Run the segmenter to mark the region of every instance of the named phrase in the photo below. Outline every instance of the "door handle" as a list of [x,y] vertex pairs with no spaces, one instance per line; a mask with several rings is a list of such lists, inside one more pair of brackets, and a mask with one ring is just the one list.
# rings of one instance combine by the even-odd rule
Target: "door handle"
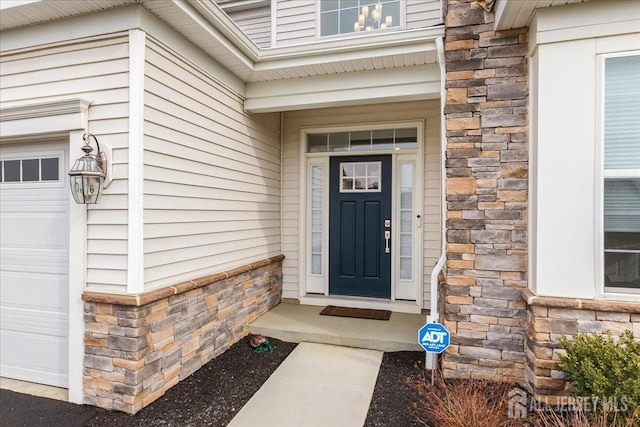
[[390,248],[389,244],[390,238],[390,231],[386,230],[384,233],[385,239],[385,253],[390,253]]

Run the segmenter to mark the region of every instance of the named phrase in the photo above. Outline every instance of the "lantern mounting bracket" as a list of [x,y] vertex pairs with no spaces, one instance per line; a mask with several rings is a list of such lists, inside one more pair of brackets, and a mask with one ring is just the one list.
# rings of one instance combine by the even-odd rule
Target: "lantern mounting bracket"
[[103,188],[107,188],[112,180],[112,150],[110,146],[103,142],[101,146],[94,134],[88,133],[84,133],[82,137],[85,143],[85,144],[81,149],[87,154],[91,152],[90,139],[91,137],[95,141],[97,149],[96,160],[99,165],[105,174]]

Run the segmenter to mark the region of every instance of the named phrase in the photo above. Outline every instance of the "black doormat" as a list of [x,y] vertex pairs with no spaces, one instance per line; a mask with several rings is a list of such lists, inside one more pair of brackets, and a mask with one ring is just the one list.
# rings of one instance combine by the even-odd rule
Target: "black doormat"
[[389,320],[392,311],[384,310],[353,308],[343,307],[328,305],[320,313],[320,315],[325,315],[343,317],[358,318],[376,320]]

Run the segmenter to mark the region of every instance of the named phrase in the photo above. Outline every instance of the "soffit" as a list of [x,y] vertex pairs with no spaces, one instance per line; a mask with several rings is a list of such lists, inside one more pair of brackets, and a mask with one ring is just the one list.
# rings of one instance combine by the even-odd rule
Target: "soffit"
[[[299,61],[303,64],[288,66],[283,63],[279,66],[265,62],[266,67],[253,72],[247,80],[249,82],[255,82],[327,75],[358,71],[368,71],[407,67],[437,63],[437,57],[434,44],[433,49],[425,43],[425,49],[420,51],[383,55],[373,55],[342,60],[331,60],[331,58],[319,58],[315,61]],[[258,67],[264,63],[258,63]]]
[[84,14],[91,13],[132,4],[139,3],[139,0],[76,0],[74,1],[37,1],[14,7],[8,7],[4,5],[0,13],[0,31],[57,20]]
[[582,3],[590,0],[498,0],[495,7],[495,23],[496,29],[501,30],[520,28],[528,27],[534,15],[536,9],[541,8],[560,6],[573,3]]

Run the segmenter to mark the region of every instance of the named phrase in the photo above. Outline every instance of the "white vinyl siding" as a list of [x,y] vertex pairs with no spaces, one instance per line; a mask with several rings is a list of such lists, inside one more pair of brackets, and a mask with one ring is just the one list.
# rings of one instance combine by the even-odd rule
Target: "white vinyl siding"
[[441,235],[442,231],[441,218],[441,184],[440,121],[440,100],[426,101],[426,105],[422,110],[423,115],[426,119],[426,126],[424,136],[425,143],[424,150],[424,161],[423,165],[424,171],[424,204],[422,220],[424,234],[423,239],[424,244],[423,249],[423,287],[424,303],[423,308],[428,308],[430,303],[430,286],[431,274],[441,254]]
[[406,9],[406,29],[423,28],[442,24],[443,20],[442,19],[441,0],[407,0]]
[[236,11],[232,11],[226,12],[229,16],[255,44],[262,48],[270,47],[271,43],[271,10],[269,5],[262,7]]
[[[431,272],[439,256],[440,246],[440,191],[439,146],[440,142],[439,100],[413,102],[307,110],[285,113],[284,127],[283,184],[283,214],[282,218],[283,252],[286,258],[283,263],[283,297],[295,299],[299,297],[298,287],[302,279],[299,275],[299,229],[303,213],[299,212],[300,180],[300,127],[319,127],[337,125],[351,125],[378,124],[384,122],[426,120],[424,157],[424,182],[423,235],[424,242],[423,283],[428,285]],[[429,286],[424,286],[423,307],[429,307]]]
[[243,111],[243,98],[223,86],[211,75],[196,67],[148,36],[147,41],[145,73],[144,225],[144,264],[145,290],[189,280],[280,254],[280,158],[278,114],[251,115]]
[[88,131],[96,135],[100,142],[107,144],[113,149],[113,181],[98,204],[89,206],[87,218],[87,291],[124,292],[126,286],[127,252],[127,171],[128,121],[128,40],[126,34],[117,34],[106,37],[97,37],[74,43],[66,43],[53,46],[34,48],[14,53],[5,53],[0,61],[1,97],[3,103],[23,101],[33,103],[41,99],[79,97],[90,99]]
[[275,13],[276,25],[276,46],[281,46],[312,42],[316,40],[316,13],[317,5],[314,0],[278,0]]

